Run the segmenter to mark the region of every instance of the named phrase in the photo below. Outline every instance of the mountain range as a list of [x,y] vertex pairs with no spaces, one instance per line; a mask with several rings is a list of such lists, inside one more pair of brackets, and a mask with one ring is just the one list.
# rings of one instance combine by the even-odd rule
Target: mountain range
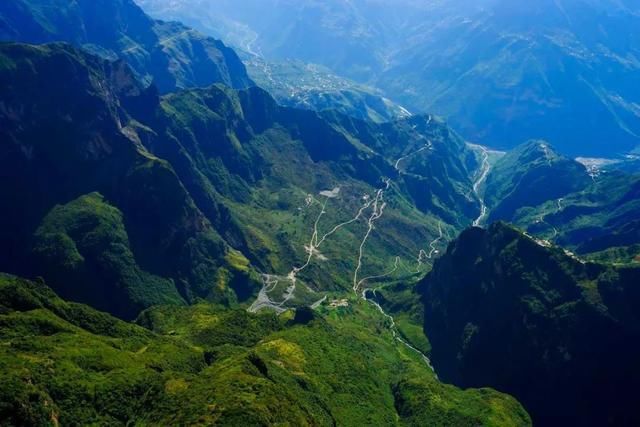
[[[114,300],[143,307],[156,303],[205,297],[215,301],[250,297],[258,279],[250,274],[249,262],[261,270],[286,272],[306,259],[304,246],[310,244],[304,230],[325,215],[322,228],[345,222],[355,224],[336,236],[338,253],[313,250],[321,264],[312,263],[308,273],[318,289],[348,288],[356,260],[358,234],[366,235],[365,216],[376,219],[389,204],[378,235],[371,237],[372,254],[363,273],[386,268],[397,255],[410,262],[418,257],[424,241],[433,240],[446,228],[453,233],[465,227],[477,212],[477,202],[467,196],[471,191],[470,171],[476,158],[447,126],[429,117],[417,117],[379,125],[333,113],[321,116],[314,112],[278,107],[269,95],[257,88],[237,92],[221,86],[189,90],[160,97],[154,87],[143,88],[123,62],[109,62],[61,43],[36,47],[8,43],[1,47],[3,92],[3,170],[7,177],[0,191],[10,202],[2,229],[3,241],[12,243],[1,268],[12,273],[35,267],[65,298],[79,293],[60,291],[57,283],[82,284],[90,274],[103,278],[129,296]],[[102,297],[107,285],[96,285],[101,291],[90,290],[91,301],[116,314],[131,316],[137,311],[122,307],[110,309],[109,300]],[[355,254],[351,261],[332,262],[342,250]],[[64,97],[70,102],[61,105],[55,101]]]
[[154,16],[183,20],[204,31],[221,36],[243,49],[274,59],[292,58],[329,67],[338,74],[381,89],[387,97],[407,107],[410,111],[435,113],[444,117],[469,140],[500,149],[512,148],[531,138],[547,140],[567,155],[617,156],[637,148],[640,131],[640,95],[634,82],[640,68],[637,32],[640,11],[634,2],[611,0],[547,0],[536,2],[504,0],[461,1],[445,0],[422,2],[402,0],[392,2],[375,0],[337,1],[245,1],[240,9],[231,1],[210,2],[195,0],[140,0],[140,4]]
[[398,346],[375,309],[368,304],[359,304],[347,313],[312,314],[303,310],[278,317],[273,314],[252,315],[241,309],[225,310],[202,304],[189,307],[163,306],[144,311],[133,325],[84,306],[63,301],[41,282],[29,282],[12,276],[0,275],[0,361],[1,365],[0,414],[4,424],[17,425],[94,424],[125,425],[132,422],[145,425],[169,424],[266,425],[289,423],[304,425],[364,424],[383,423],[388,425],[419,426],[427,420],[435,425],[527,425],[531,420],[515,399],[490,389],[462,390],[440,383],[422,359],[404,346]]
[[[514,116],[512,123],[501,120],[500,90],[473,82],[488,124],[509,127],[521,141],[498,139],[489,147],[468,142],[449,123],[469,132],[456,115],[412,114],[393,101],[379,82],[397,71],[404,90],[412,88],[412,70],[398,71],[402,60],[420,67],[422,49],[453,28],[472,27],[473,31],[448,33],[493,48],[492,37],[509,42],[508,51],[555,28],[580,28],[597,14],[602,31],[619,18],[619,30],[637,18],[633,4],[606,0],[561,0],[519,8],[498,0],[477,2],[361,0],[346,2],[219,3],[216,9],[194,1],[140,1],[159,18],[184,17],[188,25],[151,18],[131,0],[54,1],[8,0],[0,7],[0,155],[0,344],[0,424],[15,425],[282,425],[512,426],[539,425],[637,425],[638,294],[640,251],[640,170],[633,154],[614,159],[593,158],[587,141],[574,160],[576,143],[596,122],[614,142],[599,145],[609,154],[625,152],[632,146],[606,116],[589,121],[572,111],[569,118],[584,125],[565,139],[545,133],[545,125]],[[634,51],[610,33],[595,50],[617,43],[631,63]],[[432,54],[464,61],[470,51],[439,49]],[[393,98],[416,103],[429,100],[418,92]],[[402,45],[401,56],[380,56],[385,47]],[[602,105],[581,99],[580,106],[591,115]],[[478,98],[446,92],[447,103]],[[240,56],[212,35],[246,49]],[[545,25],[523,32],[533,16]],[[579,23],[570,19],[577,7],[585,12]],[[620,61],[600,52],[595,62]],[[555,58],[546,48],[538,53],[544,61]],[[625,73],[609,68],[621,78],[613,83],[625,85]],[[581,72],[565,67],[561,73],[574,77]],[[490,66],[477,76],[495,78]],[[333,54],[318,52],[320,40]],[[518,67],[500,62],[511,73]]]

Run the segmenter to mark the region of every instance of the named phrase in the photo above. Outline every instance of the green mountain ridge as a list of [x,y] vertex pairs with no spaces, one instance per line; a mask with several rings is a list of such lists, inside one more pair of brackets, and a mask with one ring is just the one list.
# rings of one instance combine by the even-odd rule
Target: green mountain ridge
[[[51,277],[53,283],[74,285],[62,293],[66,298],[81,297],[79,291],[91,276],[102,277],[104,281],[90,280],[97,288],[81,292],[91,298],[84,301],[124,317],[131,317],[154,302],[192,300],[196,295],[224,299],[236,294],[228,288],[216,290],[210,286],[222,265],[227,265],[229,279],[242,276],[243,283],[251,283],[247,270],[230,267],[225,259],[232,251],[198,208],[170,164],[150,154],[139,139],[152,134],[132,118],[124,108],[153,101],[153,89],[142,89],[124,62],[108,62],[63,44],[39,46],[4,44],[0,46],[0,80],[5,89],[2,95],[4,110],[1,114],[3,184],[0,193],[7,203],[0,233],[3,243],[2,268],[8,271],[25,271]],[[103,292],[115,292],[128,298],[101,298]],[[155,285],[167,289],[167,295],[159,296]]]
[[609,265],[582,262],[569,256],[561,248],[549,248],[506,225],[498,223],[485,230],[475,228],[464,232],[435,264],[433,269],[418,286],[425,306],[425,331],[432,345],[431,358],[441,380],[463,387],[486,385],[515,395],[531,414],[534,423],[542,425],[561,425],[569,422],[584,425],[627,425],[637,423],[637,399],[634,391],[640,381],[635,368],[640,351],[638,344],[638,328],[640,268],[616,268]]
[[[558,243],[575,249],[578,253],[585,254],[609,250],[615,248],[629,247],[631,258],[638,256],[638,250],[632,246],[640,244],[640,230],[638,220],[640,216],[640,193],[638,193],[638,176],[618,173],[612,173],[598,179],[583,192],[573,193],[562,199],[558,208],[544,218],[547,226],[532,227],[532,231],[548,232],[549,225],[557,228],[555,238]],[[531,215],[542,215],[549,209],[546,204],[513,219],[518,223],[526,224]]]

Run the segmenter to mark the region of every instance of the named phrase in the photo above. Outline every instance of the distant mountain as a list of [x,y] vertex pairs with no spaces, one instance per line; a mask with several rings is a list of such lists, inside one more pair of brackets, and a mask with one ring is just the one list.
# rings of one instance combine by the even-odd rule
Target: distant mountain
[[485,230],[475,228],[464,232],[447,250],[418,288],[425,305],[425,330],[432,345],[432,360],[441,380],[463,387],[488,386],[513,394],[531,414],[534,423],[542,425],[563,425],[570,422],[585,425],[632,425],[638,423],[637,405],[639,401],[636,393],[640,380],[636,367],[640,352],[640,268],[621,268],[582,262],[569,256],[560,248],[549,248],[506,225],[498,223]]
[[110,59],[120,58],[126,61],[146,85],[152,81],[163,94],[181,88],[207,86],[214,83],[222,83],[237,88],[246,88],[253,84],[240,60],[234,51],[219,41],[203,35],[179,23],[153,20],[148,16],[131,0],[80,0],[71,2],[66,0],[7,0],[0,3],[0,41],[19,41],[29,43],[43,43],[61,41],[69,42]]
[[[253,315],[243,310],[226,310],[204,304],[186,308],[171,306],[158,307],[144,312],[135,325],[121,321],[83,305],[65,302],[43,284],[0,274],[0,360],[2,364],[0,396],[0,416],[4,422],[13,425],[88,424],[95,423],[122,426],[134,423],[160,425],[174,424],[267,425],[292,422],[316,425],[387,423],[406,426],[475,424],[530,425],[530,418],[515,399],[490,389],[462,390],[440,383],[420,357],[396,345],[388,331],[381,340],[376,331],[386,327],[367,304],[360,304],[347,316],[322,316],[309,310],[302,314],[279,316],[272,314]],[[426,398],[433,395],[441,396],[442,400],[433,401]],[[356,316],[365,316],[367,323],[359,323]]]
[[428,2],[409,0],[302,1],[246,0],[240,8],[235,1],[224,0],[213,3],[201,0],[138,0],[154,16],[178,18],[222,36],[230,42],[270,59],[292,58],[327,66],[336,73],[382,89],[387,97],[403,104],[411,111],[435,113],[444,117],[468,139],[494,148],[509,149],[531,138],[547,140],[567,155],[609,156],[628,152],[640,145],[640,91],[636,82],[640,67],[640,41],[636,30],[640,25],[640,10],[636,2],[612,0],[546,0],[533,2],[522,0],[441,0]]
[[611,155],[627,152],[640,144],[640,92],[635,82],[640,69],[640,41],[636,29],[640,24],[640,10],[637,3],[608,0],[547,0],[532,2],[521,0],[486,0],[477,2],[434,2],[432,17],[411,29],[406,37],[410,42],[394,52],[388,68],[381,75],[378,85],[414,110],[433,111],[444,116],[468,138],[498,148],[510,148],[531,137],[547,140],[565,154]]
[[578,162],[558,154],[552,146],[544,141],[530,141],[509,152],[498,160],[489,172],[484,189],[484,195],[485,201],[490,211],[489,222],[500,220],[512,220],[517,210],[538,205],[550,200],[556,200],[569,194],[586,188],[591,182],[586,168]]
[[137,0],[140,5],[153,16],[179,20],[202,30],[219,36],[250,53],[254,53],[269,59],[284,59],[293,58],[305,62],[325,65],[342,75],[365,82],[379,66],[378,50],[385,47],[386,21],[372,22],[374,18],[391,18],[380,14],[379,8],[386,2],[375,2],[375,7],[367,8],[368,1],[346,2],[342,1],[294,0],[276,1],[244,0],[241,8],[233,0],[219,0],[214,3],[204,0]]
[[604,167],[598,169],[611,170],[617,170],[622,171],[633,174],[640,174],[640,156],[633,154],[632,155],[628,155],[621,161],[615,161],[609,164],[604,165]]
[[382,95],[380,91],[338,76],[325,67],[294,60],[268,61],[257,56],[240,52],[244,60],[249,74],[256,84],[270,93],[278,103],[285,106],[319,111],[334,110],[361,120],[369,120],[379,123],[410,117],[410,112]]
[[[333,109],[356,118],[383,122],[409,116],[409,112],[382,95],[380,91],[337,75],[327,67],[285,57],[267,60],[263,57],[261,48],[253,45],[258,39],[249,29],[225,19],[220,16],[222,9],[237,12],[244,8],[261,8],[262,4],[252,5],[245,2],[241,8],[225,2],[218,2],[214,5],[201,1],[196,8],[187,2],[173,2],[169,4],[151,1],[138,1],[141,5],[155,16],[177,19],[190,25],[207,35],[222,38],[235,47],[247,67],[250,77],[261,87],[269,92],[281,105],[318,111]],[[290,7],[296,7],[293,2]]]

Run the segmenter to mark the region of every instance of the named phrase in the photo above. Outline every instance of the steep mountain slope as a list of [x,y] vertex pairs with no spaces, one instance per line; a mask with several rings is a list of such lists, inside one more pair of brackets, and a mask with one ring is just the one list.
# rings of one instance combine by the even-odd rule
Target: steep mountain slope
[[[260,88],[238,91],[222,86],[188,90],[159,98],[154,87],[142,89],[124,62],[108,62],[62,44],[39,46],[7,44],[0,46],[0,80],[7,90],[2,93],[2,179],[0,194],[8,202],[0,231],[4,245],[1,269],[30,276],[43,275],[65,298],[77,299],[126,318],[152,304],[206,299],[225,304],[248,302],[258,290],[257,282],[278,284],[268,287],[280,310],[288,305],[304,305],[320,299],[319,291],[356,289],[393,267],[395,277],[417,274],[431,259],[425,253],[470,223],[479,206],[471,196],[470,168],[475,167],[475,158],[461,139],[442,122],[427,115],[379,125],[334,113],[323,114],[281,107]],[[258,276],[253,267],[269,275]]]
[[489,389],[463,391],[440,383],[420,358],[392,339],[382,318],[368,305],[360,304],[349,312],[320,314],[253,315],[241,310],[226,311],[203,304],[188,308],[158,307],[144,313],[137,322],[153,331],[123,322],[85,306],[62,301],[45,285],[0,274],[0,380],[0,416],[3,422],[16,425],[99,424],[119,425],[142,424],[163,424],[271,425],[285,422],[303,425],[321,425],[382,423],[400,426],[423,425],[529,425],[529,416],[514,399]]
[[382,89],[388,97],[416,112],[431,112],[446,117],[467,139],[499,149],[511,148],[530,138],[546,139],[565,154],[599,156],[625,153],[640,145],[640,93],[635,79],[640,69],[638,29],[640,25],[640,11],[636,2],[612,0],[436,0],[432,1],[394,0],[316,1],[246,0],[241,8],[232,0],[212,2],[201,0],[138,0],[154,16],[178,18],[220,35],[236,45],[271,59],[293,58],[327,66],[336,73]]
[[179,175],[203,212],[208,212],[207,199],[220,200],[227,215],[213,221],[226,239],[248,256],[260,270],[276,274],[279,285],[274,291],[277,296],[294,284],[291,277],[300,279],[314,290],[351,289],[358,269],[361,277],[376,276],[392,268],[397,255],[404,265],[396,274],[411,274],[422,250],[445,232],[453,233],[468,224],[477,210],[477,201],[467,197],[471,186],[467,164],[473,165],[473,157],[462,141],[441,122],[422,116],[381,125],[360,121],[335,113],[320,116],[313,112],[280,107],[263,91],[257,88],[238,92],[215,86],[166,96],[161,105],[167,143],[149,146],[153,153],[175,164]]
[[[234,13],[240,13],[247,8],[262,9],[263,5],[259,3],[243,2],[242,8],[230,2],[191,2],[172,2],[168,4],[152,1],[138,1],[153,16],[172,20],[177,18],[205,34],[223,39],[234,47],[247,67],[250,77],[262,88],[266,90],[282,105],[319,111],[334,109],[360,119],[367,119],[379,122],[389,121],[410,115],[408,111],[384,97],[380,91],[349,79],[339,76],[325,66],[292,59],[290,53],[266,60],[262,48],[257,46],[259,38],[248,27],[221,16]],[[286,6],[292,9],[298,6],[296,2]],[[281,4],[269,9],[279,9]],[[313,47],[307,46],[305,50],[309,51]],[[297,24],[291,20],[290,25]]]
[[432,360],[440,378],[463,387],[490,386],[517,396],[531,414],[534,422],[543,425],[561,425],[568,422],[583,425],[629,425],[638,423],[636,390],[640,382],[636,366],[639,355],[640,268],[618,268],[597,264],[586,264],[566,255],[562,249],[546,247],[504,224],[498,223],[485,230],[475,228],[464,232],[448,249],[419,287],[425,306],[425,329],[432,345]]
[[[60,43],[37,47],[4,43],[0,48],[0,81],[2,85],[0,120],[1,198],[5,201],[0,233],[2,243],[1,268],[5,271],[16,271],[31,275],[42,274],[66,297],[83,301],[122,317],[130,317],[151,304],[188,301],[196,297],[207,297],[222,302],[235,299],[235,292],[226,284],[241,285],[250,283],[247,267],[227,260],[238,258],[199,209],[169,163],[154,156],[143,146],[140,138],[152,138],[152,132],[138,123],[124,108],[136,111],[158,105],[153,89],[143,90],[124,62],[107,62]],[[223,266],[227,266],[229,282],[215,279]]]
[[490,210],[489,221],[504,220],[511,221],[517,210],[538,205],[550,200],[556,200],[566,195],[586,188],[592,182],[585,167],[577,162],[560,155],[546,141],[530,141],[509,152],[498,160],[492,168],[487,177],[484,193],[485,201]]
[[253,85],[243,65],[233,50],[226,47],[222,42],[206,37],[183,25],[173,22],[156,21],[147,16],[132,0],[82,0],[70,2],[66,0],[7,0],[0,3],[0,40],[39,43],[66,41],[111,59],[118,58],[125,59],[144,83],[154,82],[161,92],[169,92],[178,88],[208,86],[213,83],[222,83],[239,89]]

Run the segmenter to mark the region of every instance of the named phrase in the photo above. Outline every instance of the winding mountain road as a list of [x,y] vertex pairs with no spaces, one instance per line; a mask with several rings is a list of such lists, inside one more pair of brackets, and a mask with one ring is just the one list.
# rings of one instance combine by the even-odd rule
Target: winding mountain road
[[[319,253],[318,249],[328,238],[342,228],[360,220],[367,210],[371,210],[367,220],[367,229],[358,247],[358,256],[352,279],[354,293],[365,301],[374,305],[383,316],[390,321],[390,330],[394,338],[412,351],[420,355],[427,365],[433,370],[430,360],[426,355],[402,338],[398,332],[394,318],[384,311],[378,302],[367,297],[367,292],[372,292],[375,298],[375,291],[365,287],[367,281],[379,280],[393,275],[398,269],[400,262],[400,256],[395,257],[393,268],[385,273],[360,278],[365,252],[366,244],[375,228],[375,224],[383,215],[387,204],[384,199],[385,192],[391,187],[391,179],[382,177],[384,187],[377,190],[373,198],[367,195],[363,197],[363,204],[352,219],[336,225],[320,238],[318,228],[320,220],[326,213],[327,204],[329,200],[336,197],[339,192],[339,188],[329,191],[324,191],[319,194],[326,199],[321,203],[311,196],[306,198],[307,206],[311,206],[314,202],[321,204],[321,209],[315,220],[309,244],[304,246],[307,253],[307,260],[302,266],[293,268],[285,278],[272,275],[263,275],[263,286],[256,300],[248,310],[252,312],[256,312],[263,308],[272,308],[278,313],[285,311],[284,305],[293,298],[296,289],[297,275],[310,265],[315,253]],[[277,303],[271,300],[269,293],[275,289],[281,280],[287,280],[289,284],[283,300]],[[430,243],[430,250],[428,254],[423,249],[419,255],[419,260],[423,256],[430,260],[437,252],[436,246],[443,237],[442,224],[438,224],[439,236]],[[424,146],[414,152],[395,160],[394,167],[400,172],[400,163],[407,158],[433,147],[430,141]],[[326,300],[326,296],[312,304],[312,308],[317,308]],[[486,178],[488,170],[484,170],[482,179]],[[485,150],[486,157],[484,162],[488,165],[488,155]]]
[[368,228],[359,246],[359,251],[356,268],[355,268],[353,276],[353,290],[357,295],[361,283],[358,280],[358,276],[362,266],[362,261],[364,253],[364,248],[366,243],[374,228],[375,222],[383,215],[386,204],[383,199],[384,195],[384,191],[388,189],[390,185],[390,179],[384,180],[386,187],[377,191],[372,205],[373,209],[371,214],[367,222]]
[[431,141],[428,141],[424,146],[417,150],[413,152],[399,158],[395,163],[394,167],[398,172],[402,172],[400,169],[400,163],[426,150],[429,150],[433,148]]
[[[354,217],[349,220],[336,225],[320,237],[319,228],[319,223],[321,219],[327,212],[327,203],[332,199],[336,198],[340,191],[340,187],[335,189],[319,192],[325,198],[322,203],[310,194],[305,201],[307,208],[315,204],[319,204],[321,208],[314,222],[311,237],[309,243],[304,246],[307,255],[306,262],[302,265],[298,267],[293,267],[286,276],[282,276],[263,274],[263,286],[257,298],[248,310],[251,312],[256,312],[264,308],[270,308],[275,310],[279,313],[285,311],[284,305],[294,297],[297,286],[297,280],[298,274],[305,270],[312,262],[314,255],[320,256],[319,248],[326,242],[328,238],[343,228],[360,220],[368,208],[377,203],[381,195],[379,189],[376,195],[376,198],[364,197],[364,201]],[[289,284],[284,294],[283,300],[279,302],[275,302],[270,298],[269,293],[275,290],[278,284],[285,281]],[[370,226],[375,220],[377,215],[381,215],[384,205],[376,206],[369,220]]]
[[424,264],[426,260],[430,260],[434,258],[432,257],[437,254],[438,250],[436,246],[444,237],[441,223],[438,223],[439,236],[435,239],[429,244],[430,249],[429,253],[422,249],[420,251],[417,260],[418,264],[415,273],[419,273],[423,264]]

